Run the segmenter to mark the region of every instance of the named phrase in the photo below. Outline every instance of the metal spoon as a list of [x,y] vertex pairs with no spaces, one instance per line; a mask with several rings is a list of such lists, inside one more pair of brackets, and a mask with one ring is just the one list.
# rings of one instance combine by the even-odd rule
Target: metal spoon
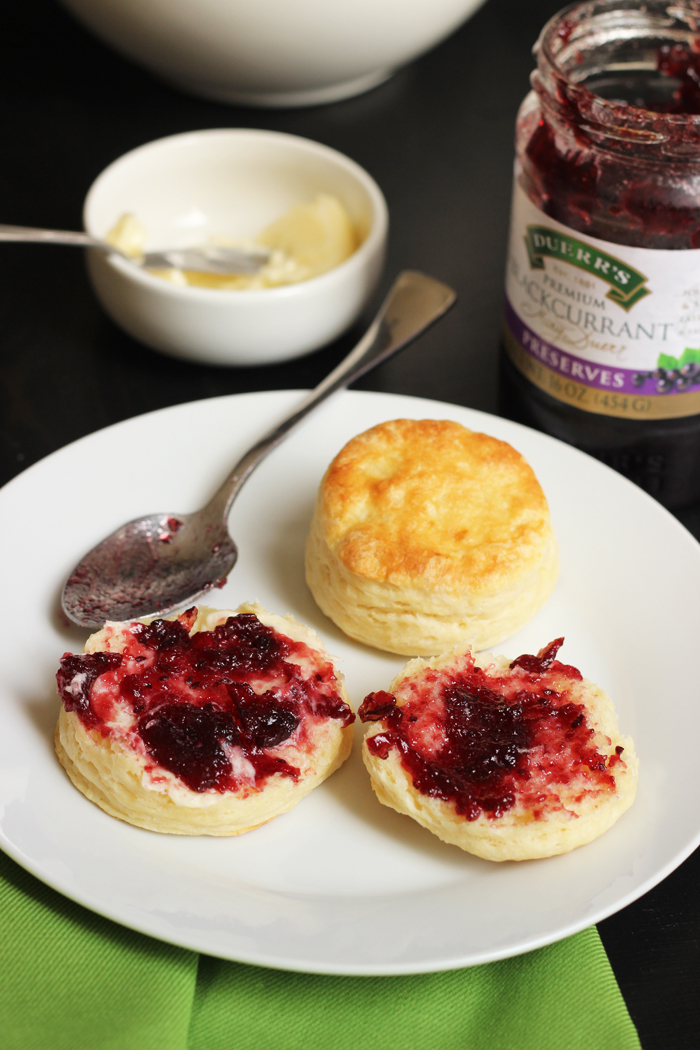
[[188,515],[169,513],[152,514],[125,524],[88,553],[70,575],[63,590],[62,603],[66,615],[78,625],[94,628],[108,620],[127,620],[153,615],[164,615],[193,603],[205,592],[222,583],[235,565],[238,551],[226,527],[229,511],[241,487],[261,460],[322,401],[364,374],[408,344],[450,308],[457,297],[451,288],[421,273],[407,271],[400,274],[372,325],[351,353],[292,412],[245,454],[204,509]]
[[0,241],[42,243],[95,248],[107,254],[114,254],[141,268],[150,269],[174,268],[204,273],[227,274],[255,273],[270,259],[271,251],[263,246],[247,247],[230,247],[214,245],[179,249],[167,249],[134,257],[107,243],[82,232],[62,231],[7,225],[0,225]]

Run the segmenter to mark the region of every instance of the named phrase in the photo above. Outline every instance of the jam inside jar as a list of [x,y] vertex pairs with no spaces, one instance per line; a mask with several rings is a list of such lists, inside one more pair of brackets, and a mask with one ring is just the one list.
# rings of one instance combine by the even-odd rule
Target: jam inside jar
[[630,477],[667,506],[676,509],[700,501],[700,2],[687,0],[673,6],[659,0],[595,0],[571,5],[548,22],[534,48],[538,65],[517,119],[513,220],[507,272],[507,308],[501,372],[501,409],[503,413],[575,445]]

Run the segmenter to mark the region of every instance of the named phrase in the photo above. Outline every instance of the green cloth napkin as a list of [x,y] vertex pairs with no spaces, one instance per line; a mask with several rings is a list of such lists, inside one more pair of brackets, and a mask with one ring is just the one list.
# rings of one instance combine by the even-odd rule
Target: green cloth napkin
[[222,961],[158,942],[93,914],[41,883],[0,852],[0,1044],[4,1050],[364,1050],[640,1050],[640,1045],[595,928],[517,958],[446,973],[384,978],[334,977],[289,973]]

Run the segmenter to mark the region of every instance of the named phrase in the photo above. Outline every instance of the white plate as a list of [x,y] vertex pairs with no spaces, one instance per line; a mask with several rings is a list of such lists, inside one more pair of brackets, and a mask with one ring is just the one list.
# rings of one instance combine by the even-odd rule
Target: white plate
[[0,492],[1,617],[0,845],[38,878],[91,909],[157,938],[216,956],[287,969],[336,974],[398,974],[448,969],[510,956],[565,937],[620,909],[660,881],[690,853],[700,838],[700,726],[696,661],[700,626],[700,547],[675,519],[638,489],[597,462],[551,439],[506,421],[448,404],[385,394],[346,392],[324,407],[265,461],[241,493],[230,520],[240,551],[239,565],[209,603],[230,608],[249,598],[313,625],[341,659],[353,703],[387,684],[404,661],[349,642],[315,607],[303,579],[303,547],[317,485],[329,460],[351,436],[378,422],[397,417],[450,418],[510,441],[531,462],[548,496],[561,550],[562,574],[552,597],[524,631],[498,648],[510,656],[535,651],[558,635],[567,636],[562,657],[610,691],[623,729],[634,737],[642,765],[637,801],[611,830],[589,846],[551,860],[497,865],[467,855],[375,801],[356,746],[346,766],[288,814],[247,835],[231,839],[168,837],[140,830],[106,816],[73,788],[53,755],[52,735],[59,705],[53,679],[61,654],[80,650],[86,634],[63,623],[57,602],[64,577],[83,553],[118,524],[148,511],[191,511],[204,502],[241,452],[301,398],[298,392],[274,392],[213,399],[156,412],[101,431],[56,453],[28,470]]

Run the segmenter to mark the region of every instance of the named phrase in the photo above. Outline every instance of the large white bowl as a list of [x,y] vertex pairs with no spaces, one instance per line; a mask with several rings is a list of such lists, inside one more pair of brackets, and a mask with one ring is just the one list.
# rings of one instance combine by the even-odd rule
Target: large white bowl
[[345,262],[324,274],[301,283],[265,289],[227,291],[171,284],[120,258],[88,251],[88,270],[97,297],[113,320],[136,339],[169,354],[215,364],[244,365],[266,364],[303,355],[331,342],[356,320],[377,285],[384,262],[388,223],[385,199],[373,179],[348,157],[317,143],[286,134],[254,130],[224,129],[187,133],[158,140],[127,153],[104,170],[90,188],[84,206],[84,225],[88,233],[102,239],[123,212],[133,212],[148,231],[147,250],[198,245],[210,236],[251,237],[298,202],[312,200],[318,193],[331,193],[342,201],[363,241]]
[[113,47],[184,90],[209,98],[260,106],[306,105],[329,102],[365,91],[390,76],[394,71],[443,39],[480,7],[484,0],[62,0],[63,4],[87,27]]

